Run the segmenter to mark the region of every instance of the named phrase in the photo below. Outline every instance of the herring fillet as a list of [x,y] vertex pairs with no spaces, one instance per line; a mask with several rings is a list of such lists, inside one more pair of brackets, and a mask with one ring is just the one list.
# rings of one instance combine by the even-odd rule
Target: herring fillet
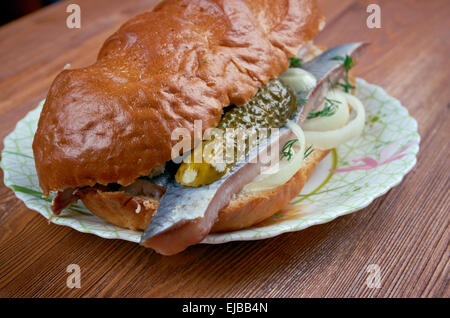
[[[293,138],[293,134],[287,127],[281,127],[278,140],[269,138],[261,142],[258,147],[250,151],[246,157],[245,162],[239,163],[228,172],[220,179],[208,185],[200,187],[188,187],[178,184],[174,178],[174,174],[165,174],[167,189],[161,200],[157,209],[141,238],[140,244],[152,248],[163,255],[170,255],[180,252],[189,246],[201,242],[206,237],[217,218],[219,211],[231,201],[233,195],[239,193],[245,185],[255,178],[260,172],[261,165],[260,160],[255,160],[263,150],[269,152],[274,143],[282,144],[290,138]],[[331,59],[337,56],[356,56],[367,44],[359,42],[337,46],[326,51],[314,59],[302,65],[302,68],[313,74],[316,78],[318,84],[312,90],[298,96],[307,100],[304,105],[299,104],[294,119],[299,125],[314,107],[319,106],[328,90],[328,79],[334,82],[342,77],[344,70],[341,61]]]

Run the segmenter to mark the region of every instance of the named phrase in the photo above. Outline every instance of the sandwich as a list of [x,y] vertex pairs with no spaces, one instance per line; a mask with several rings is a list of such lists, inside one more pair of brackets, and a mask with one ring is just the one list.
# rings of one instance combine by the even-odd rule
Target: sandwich
[[[355,87],[350,71],[356,56],[364,49],[365,43],[352,43],[325,50],[314,45],[311,41],[324,26],[324,19],[315,0],[286,0],[280,1],[248,0],[165,0],[152,10],[139,15],[126,22],[103,45],[94,64],[80,69],[65,69],[57,76],[51,86],[43,108],[33,142],[34,157],[40,186],[47,197],[52,194],[52,211],[56,216],[67,206],[79,200],[94,214],[117,226],[143,232],[141,244],[165,255],[172,255],[202,241],[209,233],[239,230],[256,224],[275,214],[297,196],[316,167],[332,148],[360,134],[364,123],[364,108],[358,99],[350,94]],[[229,135],[219,133],[230,129],[241,136],[230,141]],[[174,132],[182,132],[185,140],[180,148],[180,135]]]

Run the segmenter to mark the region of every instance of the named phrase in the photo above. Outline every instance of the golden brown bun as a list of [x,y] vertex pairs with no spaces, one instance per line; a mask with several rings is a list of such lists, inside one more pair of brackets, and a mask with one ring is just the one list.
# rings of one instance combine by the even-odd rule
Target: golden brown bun
[[[329,150],[324,151],[316,150],[306,158],[301,169],[285,184],[268,191],[251,193],[241,193],[226,207],[219,212],[219,217],[211,232],[231,231],[249,227],[266,219],[274,214],[288,204],[294,197],[298,195],[306,182],[310,177],[319,163],[329,152]],[[153,214],[155,213],[159,203],[157,198],[153,199],[148,196],[141,196],[135,191],[133,195],[122,192],[105,192],[100,189],[89,188],[85,190],[80,190],[78,194],[88,209],[95,214],[113,224],[126,228],[143,231],[147,226]],[[139,204],[142,208],[137,208]]]
[[216,126],[222,115],[222,108],[232,104],[238,105],[247,102],[270,78],[274,78],[288,68],[288,57],[294,56],[301,45],[312,39],[323,25],[323,18],[314,0],[222,0],[193,0],[175,1],[167,0],[150,12],[143,13],[128,21],[105,42],[99,53],[97,63],[84,68],[63,71],[54,79],[42,111],[33,145],[36,167],[40,185],[45,195],[52,191],[111,183],[131,184],[140,176],[148,174],[151,169],[171,159],[171,148],[178,140],[171,140],[171,132],[176,128],[185,128],[193,135],[193,120],[201,120],[203,130]]

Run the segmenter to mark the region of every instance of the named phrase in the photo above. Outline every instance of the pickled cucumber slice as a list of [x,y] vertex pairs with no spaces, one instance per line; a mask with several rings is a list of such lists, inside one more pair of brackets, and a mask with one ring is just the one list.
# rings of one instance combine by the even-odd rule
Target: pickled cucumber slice
[[[296,98],[294,93],[278,79],[273,79],[260,89],[257,93],[247,104],[239,106],[231,106],[224,110],[224,114],[210,140],[203,141],[201,147],[197,147],[191,154],[180,166],[176,174],[176,182],[186,186],[197,187],[209,184],[221,178],[229,169],[235,165],[240,155],[244,154],[257,145],[260,128],[267,128],[267,136],[270,135],[270,128],[281,128],[289,118],[294,115],[298,107]],[[228,128],[233,128],[236,135],[230,134]],[[234,147],[231,152],[225,147]],[[231,157],[223,155],[231,153]]]

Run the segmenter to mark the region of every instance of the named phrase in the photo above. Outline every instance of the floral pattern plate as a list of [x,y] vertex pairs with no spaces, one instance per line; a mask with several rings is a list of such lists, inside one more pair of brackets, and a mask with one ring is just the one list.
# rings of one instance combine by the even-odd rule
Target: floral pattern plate
[[[390,96],[381,88],[368,83],[361,79],[357,79],[356,94],[362,101],[366,109],[366,122],[364,132],[360,137],[340,146],[334,150],[321,162],[301,193],[288,206],[260,224],[247,229],[226,233],[208,235],[202,243],[222,243],[239,240],[251,240],[269,238],[286,232],[297,231],[318,224],[328,222],[338,217],[361,209],[399,183],[415,164],[418,151],[420,138],[416,121],[408,113],[398,100]],[[27,114],[17,125],[13,132],[5,138],[1,166],[4,171],[4,182],[29,208],[37,211],[47,219],[51,217],[50,204],[51,198],[45,200],[39,187],[33,158],[32,143],[43,101],[39,106]],[[60,216],[50,218],[52,223],[69,226],[78,231],[95,234],[104,238],[126,240],[138,243],[142,233],[121,228],[108,223],[92,214],[79,202],[64,210]]]

